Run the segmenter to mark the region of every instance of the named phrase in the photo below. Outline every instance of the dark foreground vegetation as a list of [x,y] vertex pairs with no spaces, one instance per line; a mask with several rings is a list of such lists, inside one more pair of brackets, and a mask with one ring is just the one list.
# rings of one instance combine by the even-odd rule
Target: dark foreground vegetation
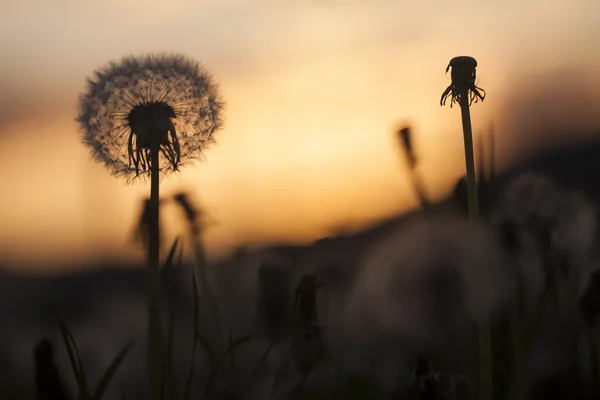
[[[435,205],[423,198],[423,209],[384,220],[360,231],[324,238],[308,245],[275,245],[258,249],[240,249],[225,259],[206,262],[202,245],[200,215],[189,196],[175,197],[191,227],[173,244],[164,240],[163,294],[165,338],[163,398],[266,399],[302,398],[319,399],[476,399],[478,380],[476,326],[484,321],[491,326],[495,399],[592,399],[600,396],[597,314],[600,310],[600,274],[598,270],[598,205],[600,201],[600,144],[588,144],[537,158],[495,177],[489,161],[480,161],[481,223],[467,222],[465,185],[459,181],[451,198]],[[143,266],[97,265],[93,272],[42,279],[0,275],[0,311],[2,355],[0,362],[0,399],[54,399],[70,398],[144,399],[145,306]],[[194,248],[195,263],[187,263],[179,258],[182,246]]]

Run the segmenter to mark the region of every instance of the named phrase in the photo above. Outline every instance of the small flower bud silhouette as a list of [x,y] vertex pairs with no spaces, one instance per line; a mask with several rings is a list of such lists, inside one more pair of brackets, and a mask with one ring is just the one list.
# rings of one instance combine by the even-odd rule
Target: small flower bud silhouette
[[164,156],[159,162],[161,175],[178,170],[180,166],[200,158],[203,152],[214,139],[215,132],[222,127],[221,113],[223,108],[217,89],[210,75],[196,62],[182,55],[163,54],[138,57],[130,56],[96,71],[94,79],[89,79],[86,92],[80,96],[78,121],[83,143],[89,147],[95,160],[104,163],[115,176],[123,176],[129,179],[150,174],[151,159],[150,154],[154,148]]
[[303,320],[307,323],[318,322],[316,296],[317,298],[317,291],[322,285],[317,279],[316,273],[308,274],[303,275],[295,291],[294,300],[294,306]]

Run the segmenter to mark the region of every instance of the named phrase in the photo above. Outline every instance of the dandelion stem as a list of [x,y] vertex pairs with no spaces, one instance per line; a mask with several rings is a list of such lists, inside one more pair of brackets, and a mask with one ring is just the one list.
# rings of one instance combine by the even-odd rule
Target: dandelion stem
[[161,391],[162,362],[161,361],[162,354],[161,347],[162,343],[161,332],[160,293],[159,238],[159,150],[157,145],[151,151],[151,179],[150,212],[149,221],[150,229],[149,242],[148,295],[149,315],[148,324],[148,348],[147,385],[148,391],[147,396],[148,400],[159,400]]
[[192,229],[192,235],[194,243],[194,248],[196,256],[201,288],[207,302],[215,327],[215,333],[219,338],[222,337],[223,332],[221,331],[223,327],[215,294],[207,277],[208,261],[201,235],[200,229]]
[[466,171],[468,194],[469,216],[469,220],[476,220],[479,215],[479,207],[477,193],[477,184],[475,170],[473,138],[469,104],[468,103],[468,94],[466,89],[461,96],[461,104],[460,102],[465,150]]
[[[465,150],[466,170],[468,196],[469,214],[469,219],[474,222],[479,216],[479,208],[477,192],[477,185],[475,169],[472,128],[471,122],[468,92],[465,88],[460,97],[460,104],[462,120]],[[480,399],[485,400],[493,400],[493,376],[491,346],[491,335],[489,323],[485,318],[479,322],[478,332],[480,380]]]

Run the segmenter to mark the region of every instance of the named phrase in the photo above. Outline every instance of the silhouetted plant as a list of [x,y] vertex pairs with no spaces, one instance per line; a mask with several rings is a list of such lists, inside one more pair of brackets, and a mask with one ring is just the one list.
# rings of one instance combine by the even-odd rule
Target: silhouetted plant
[[91,390],[87,376],[84,369],[76,342],[72,334],[67,327],[66,323],[58,316],[59,326],[63,341],[65,345],[77,384],[78,388],[78,400],[101,400],[103,397],[114,375],[133,346],[133,341],[128,342],[117,354],[111,362],[101,377],[97,385],[95,390]]
[[417,364],[411,376],[407,389],[409,399],[414,400],[436,400],[436,384],[439,379],[439,373],[436,374],[429,362],[423,357],[419,356],[417,359]]
[[304,323],[309,325],[314,323],[318,323],[318,319],[316,301],[317,290],[322,286],[317,280],[317,273],[307,274],[302,277],[296,289],[294,299],[294,306],[299,316]]
[[[477,61],[473,58],[466,56],[460,56],[452,59],[446,69],[446,74],[451,68],[451,83],[441,96],[440,105],[444,105],[449,98],[451,107],[455,103],[460,105],[462,118],[465,153],[469,211],[469,217],[472,221],[478,217],[479,211],[475,170],[471,120],[469,107],[474,102],[485,99],[485,91],[475,85]],[[493,396],[493,385],[490,335],[489,321],[481,321],[479,328],[480,379],[481,400],[491,400]]]
[[422,208],[430,207],[430,202],[427,197],[423,183],[419,175],[416,170],[417,161],[417,157],[414,150],[413,142],[411,136],[411,132],[409,127],[404,127],[398,131],[398,135],[400,143],[405,155],[413,187],[419,199]]
[[162,352],[160,297],[159,248],[159,176],[166,175],[202,156],[203,152],[214,140],[214,134],[222,125],[221,113],[223,106],[211,77],[198,63],[182,55],[164,54],[124,58],[96,71],[94,78],[89,80],[86,92],[80,97],[78,122],[83,143],[89,148],[94,159],[105,164],[113,175],[126,177],[129,182],[138,177],[151,177],[149,222],[150,226],[149,249],[149,288],[148,395],[150,400],[157,400],[160,395]]
[[451,68],[451,83],[442,95],[440,103],[442,106],[446,104],[447,99],[450,99],[450,106],[456,103],[460,105],[461,110],[465,148],[465,153],[467,182],[469,197],[469,215],[472,220],[478,216],[478,208],[474,159],[473,150],[473,142],[470,111],[469,107],[472,103],[485,98],[485,91],[475,85],[477,62],[473,57],[461,56],[452,59],[447,67],[446,72]]
[[[133,243],[140,243],[147,252],[149,248],[150,228],[151,203],[150,198],[143,200],[142,211],[141,209],[140,215],[133,231],[132,237]],[[159,223],[159,240],[158,238],[159,247],[162,247],[162,243],[163,233]],[[159,200],[159,205],[163,202],[163,200]]]
[[45,339],[37,344],[35,348],[35,371],[36,393],[36,400],[70,400],[71,398],[64,384],[54,360],[54,350],[53,346],[49,340]]
[[206,226],[205,216],[205,212],[193,202],[188,194],[182,192],[173,196],[174,201],[180,206],[186,217],[189,226],[199,274],[201,292],[204,296],[203,300],[205,300],[208,304],[212,319],[219,337],[223,337],[220,314],[219,308],[214,291],[207,275],[208,262],[202,238],[202,235]]
[[[495,148],[495,139],[493,129],[491,129],[489,134],[488,151],[489,155],[487,169],[485,160],[486,160],[483,142],[483,138],[479,140],[477,161],[479,171],[477,179],[477,197],[480,215],[483,218],[488,218],[492,208],[493,197],[494,193],[493,185],[496,181]],[[469,213],[468,189],[466,176],[462,176],[454,187],[453,198],[461,212],[468,216]]]
[[271,344],[277,343],[288,331],[292,321],[291,318],[293,307],[291,279],[291,274],[285,267],[265,261],[258,269],[257,280],[257,300],[256,307],[258,329]]

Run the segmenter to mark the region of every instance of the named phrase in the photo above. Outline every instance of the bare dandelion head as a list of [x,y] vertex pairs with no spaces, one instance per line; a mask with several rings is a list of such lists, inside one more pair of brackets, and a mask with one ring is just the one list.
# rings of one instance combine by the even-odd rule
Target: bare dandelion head
[[451,83],[442,95],[440,105],[445,105],[448,98],[451,100],[450,105],[459,104],[464,101],[469,105],[480,100],[483,101],[486,95],[484,90],[476,86],[476,72],[477,62],[474,58],[466,56],[460,56],[452,59],[446,69],[446,74],[451,68]]
[[182,166],[201,158],[204,150],[214,141],[214,135],[222,126],[222,116],[223,104],[211,76],[197,62],[182,55],[172,54],[129,56],[96,71],[93,78],[88,80],[87,89],[80,97],[78,121],[83,143],[90,148],[94,159],[105,164],[115,176],[123,176],[130,180],[139,176],[150,176],[151,151],[160,152],[159,169],[162,176],[177,170]]

